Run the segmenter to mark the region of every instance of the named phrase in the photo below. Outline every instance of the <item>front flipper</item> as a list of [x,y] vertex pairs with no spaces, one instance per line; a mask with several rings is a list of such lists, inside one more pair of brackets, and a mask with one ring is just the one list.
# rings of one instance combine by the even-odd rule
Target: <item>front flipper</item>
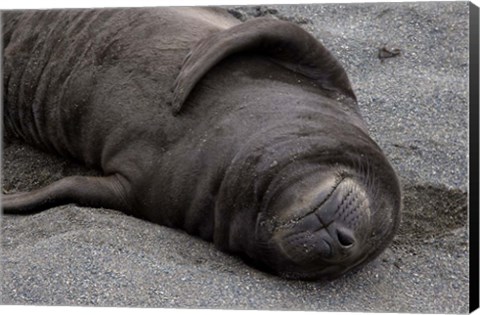
[[190,51],[186,58],[174,84],[171,104],[174,115],[179,113],[190,92],[202,77],[214,66],[223,59],[230,55],[241,52],[253,52],[268,56],[287,69],[301,74],[313,80],[322,88],[337,91],[355,100],[356,98],[344,69],[331,53],[316,39],[300,27],[294,24],[269,18],[257,18],[216,33],[199,41],[197,45]]
[[71,203],[73,203],[83,206],[102,207],[119,210],[126,212],[129,210],[128,193],[129,190],[126,183],[120,175],[113,175],[106,177],[76,176],[63,178],[45,187],[29,192],[16,193],[2,196],[2,207],[5,214],[30,214],[42,211],[55,206]]

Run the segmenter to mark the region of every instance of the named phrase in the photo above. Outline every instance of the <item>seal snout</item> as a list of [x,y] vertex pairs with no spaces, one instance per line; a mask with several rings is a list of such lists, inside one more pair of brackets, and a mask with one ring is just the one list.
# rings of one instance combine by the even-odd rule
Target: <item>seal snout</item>
[[338,262],[339,263],[345,260],[347,260],[358,252],[359,245],[355,236],[355,231],[349,228],[336,223],[332,223],[331,225],[325,228],[326,233],[318,239],[319,242],[325,242],[329,244],[329,252],[318,253],[326,260]]
[[295,220],[295,224],[288,225],[289,233],[282,233],[282,228],[277,231],[284,236],[279,238],[282,251],[295,263],[301,265],[314,265],[319,263],[323,265],[348,264],[361,257],[365,247],[365,239],[370,232],[371,224],[370,220],[371,214],[370,204],[365,186],[357,180],[348,177],[343,179],[335,185],[330,187],[328,193],[322,192],[323,198],[314,200],[309,211],[301,217]]

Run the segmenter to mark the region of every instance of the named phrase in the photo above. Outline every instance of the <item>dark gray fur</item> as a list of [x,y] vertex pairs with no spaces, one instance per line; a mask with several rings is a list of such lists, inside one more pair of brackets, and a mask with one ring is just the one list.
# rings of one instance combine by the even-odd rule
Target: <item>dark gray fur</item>
[[30,213],[66,203],[111,208],[157,223],[182,229],[215,243],[220,249],[239,254],[255,264],[285,277],[312,279],[337,276],[377,256],[391,241],[399,222],[400,190],[396,175],[379,147],[369,137],[346,74],[340,64],[316,39],[294,24],[263,18],[241,23],[220,8],[149,8],[145,9],[122,9],[15,11],[3,12],[4,122],[6,136],[20,138],[37,147],[69,157],[101,170],[105,177],[68,177],[36,191],[3,196],[3,205],[5,213]]

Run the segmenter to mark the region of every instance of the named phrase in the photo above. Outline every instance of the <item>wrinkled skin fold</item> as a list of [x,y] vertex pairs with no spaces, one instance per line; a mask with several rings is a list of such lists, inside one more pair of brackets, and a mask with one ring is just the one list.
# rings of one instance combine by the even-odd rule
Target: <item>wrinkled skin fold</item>
[[80,161],[103,172],[103,177],[72,176],[34,191],[15,193],[1,197],[5,214],[29,214],[67,203],[113,209],[160,224],[181,229],[214,243],[219,249],[240,255],[257,267],[287,278],[302,279],[335,278],[374,259],[389,245],[398,227],[401,204],[400,188],[395,172],[377,144],[369,136],[346,73],[330,52],[316,39],[296,25],[274,19],[262,18],[241,23],[220,8],[190,8],[104,9],[84,10],[6,11],[2,13],[3,39],[4,128],[6,137],[15,137],[41,149]]

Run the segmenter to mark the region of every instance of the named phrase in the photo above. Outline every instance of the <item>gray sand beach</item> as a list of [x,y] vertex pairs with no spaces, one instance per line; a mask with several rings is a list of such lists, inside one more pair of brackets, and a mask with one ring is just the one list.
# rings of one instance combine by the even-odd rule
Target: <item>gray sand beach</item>
[[[60,206],[31,216],[3,216],[1,222],[2,304],[199,308],[324,311],[463,313],[468,311],[469,280],[467,195],[468,179],[468,127],[469,7],[467,2],[426,2],[422,3],[400,3],[277,5],[245,7],[229,7],[231,13],[241,19],[270,15],[297,23],[315,36],[335,55],[345,68],[358,98],[359,106],[373,138],[385,152],[399,175],[402,185],[404,206],[400,230],[393,243],[380,257],[360,270],[335,280],[310,282],[285,280],[249,267],[240,258],[220,252],[213,245],[183,232],[140,220],[109,209],[84,208],[73,205]],[[2,190],[9,193],[34,189],[70,174],[97,174],[69,160],[44,153],[18,142],[3,140]],[[380,48],[401,50],[398,56],[381,60],[378,56]]]

